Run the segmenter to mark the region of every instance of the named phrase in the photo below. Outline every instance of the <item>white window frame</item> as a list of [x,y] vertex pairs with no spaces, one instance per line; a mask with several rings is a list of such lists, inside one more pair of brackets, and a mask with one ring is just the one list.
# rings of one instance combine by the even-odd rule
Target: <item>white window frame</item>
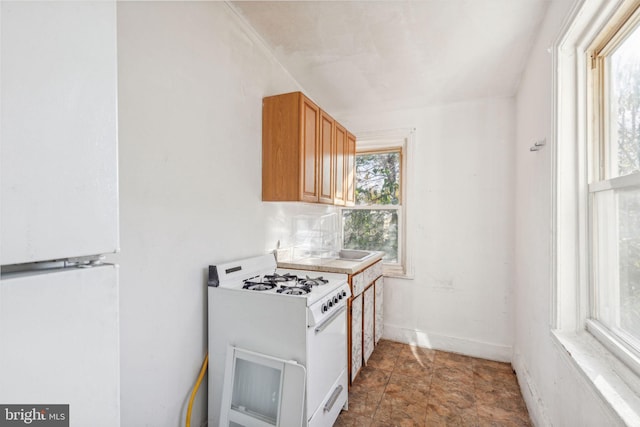
[[356,205],[342,208],[340,218],[342,231],[344,226],[342,219],[344,210],[395,210],[398,215],[398,263],[384,263],[384,275],[390,277],[413,278],[413,271],[410,253],[409,237],[407,231],[407,218],[409,189],[412,173],[410,158],[414,139],[415,129],[399,129],[395,130],[356,133],[356,155],[371,152],[399,151],[401,156],[401,184],[400,205]]
[[590,138],[597,129],[591,116],[593,101],[590,49],[613,22],[618,22],[638,0],[583,0],[574,4],[559,37],[551,48],[554,72],[553,81],[554,98],[553,119],[553,198],[552,217],[554,238],[552,244],[552,307],[550,323],[553,336],[566,355],[580,371],[621,422],[630,425],[640,425],[640,364],[626,348],[611,340],[607,330],[591,319],[594,293],[592,287],[590,250],[593,234],[590,206],[591,192],[617,183],[594,183],[590,189],[589,184],[594,176],[594,165],[598,164],[599,148],[590,143]]
[[[621,39],[640,23],[640,1],[629,2],[617,12],[612,20],[614,24],[611,28],[605,28],[596,38],[588,50],[588,54],[591,68],[588,78],[587,116],[592,118],[588,125],[587,142],[591,156],[591,163],[589,167],[589,227],[590,257],[589,312],[586,322],[586,328],[593,335],[608,349],[632,369],[636,374],[640,375],[640,351],[629,343],[634,340],[623,331],[611,329],[597,319],[599,286],[606,286],[598,282],[598,275],[605,274],[610,281],[618,282],[618,270],[602,272],[597,272],[597,264],[594,258],[597,254],[596,230],[598,218],[596,214],[595,199],[597,193],[619,189],[631,189],[640,187],[640,171],[630,175],[611,177],[614,164],[612,152],[614,147],[610,146],[608,107],[610,100],[605,85],[605,59],[619,43]],[[617,250],[617,236],[609,235],[609,250]]]

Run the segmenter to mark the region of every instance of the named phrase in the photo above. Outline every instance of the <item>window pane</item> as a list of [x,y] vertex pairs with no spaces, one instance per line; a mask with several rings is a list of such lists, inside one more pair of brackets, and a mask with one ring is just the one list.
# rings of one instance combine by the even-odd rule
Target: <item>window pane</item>
[[343,222],[344,226],[343,233],[343,246],[347,249],[376,250],[385,252],[383,260],[388,263],[398,263],[398,212],[394,210],[357,209],[359,210],[343,210]]
[[610,93],[609,112],[610,121],[609,126],[610,151],[613,163],[610,167],[612,177],[626,175],[640,171],[640,27],[637,27],[631,34],[616,50],[611,56],[609,86]]
[[356,205],[362,205],[379,204],[388,205],[390,204],[395,205],[399,204],[400,198],[400,152],[384,153],[358,154],[356,157]]
[[596,218],[595,230],[596,252],[597,317],[600,321],[623,336],[640,350],[640,189],[617,191],[610,190],[596,193],[594,201]]
[[619,298],[620,308],[620,327],[640,340],[640,190],[619,192],[618,199],[619,225],[619,268],[620,294]]

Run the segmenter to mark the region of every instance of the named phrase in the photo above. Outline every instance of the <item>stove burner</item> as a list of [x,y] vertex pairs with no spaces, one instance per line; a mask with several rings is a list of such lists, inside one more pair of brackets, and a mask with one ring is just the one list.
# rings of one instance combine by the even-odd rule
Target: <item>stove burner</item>
[[311,292],[311,287],[306,285],[302,285],[288,286],[281,285],[281,286],[277,291],[277,293],[285,294],[290,295],[305,295]]
[[328,280],[324,279],[322,276],[314,278],[310,278],[309,276],[305,276],[305,278],[300,278],[298,279],[298,283],[303,286],[313,287],[314,286],[319,286],[324,285],[328,283]]
[[271,282],[254,282],[248,280],[244,282],[243,289],[251,290],[256,291],[265,291],[270,290],[276,287],[276,284]]
[[276,273],[272,274],[263,276],[264,281],[271,283],[278,283],[285,282],[294,281],[298,280],[298,277],[289,273],[287,273],[283,275]]
[[[313,287],[327,284],[328,280],[324,279],[322,276],[313,278],[305,275],[305,278],[299,277],[290,273],[282,274],[275,273],[261,276],[254,276],[244,281],[243,289],[255,291],[266,291],[276,289],[277,293],[292,295],[305,295],[311,293]],[[278,284],[281,287],[277,288]]]
[[261,279],[260,276],[255,276],[245,280],[244,282],[243,289],[258,291],[266,291],[274,289],[280,283],[296,282],[298,279],[298,277],[289,273],[283,275],[276,273],[270,274],[263,275]]

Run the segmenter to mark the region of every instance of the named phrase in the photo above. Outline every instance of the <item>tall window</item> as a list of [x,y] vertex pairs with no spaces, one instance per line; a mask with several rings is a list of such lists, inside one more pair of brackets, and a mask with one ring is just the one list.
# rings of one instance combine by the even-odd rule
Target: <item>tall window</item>
[[591,318],[596,327],[603,327],[614,344],[623,346],[640,357],[640,9],[636,9],[611,32],[600,37],[592,52],[592,109],[593,125],[590,133],[592,166],[589,186],[591,233]]
[[390,264],[398,264],[401,257],[399,241],[399,227],[401,203],[401,171],[402,157],[400,149],[386,151],[361,152],[356,155],[356,208],[343,210],[343,247],[350,249],[359,249],[385,251],[383,262]]
[[385,131],[379,131],[358,135],[356,159],[356,189],[355,206],[342,209],[343,247],[351,249],[376,250],[385,252],[383,259],[385,275],[405,278],[413,276],[409,237],[406,232],[408,211],[407,204],[407,195],[410,191],[407,176],[411,176],[411,164],[407,160],[412,154],[415,129],[396,129]]

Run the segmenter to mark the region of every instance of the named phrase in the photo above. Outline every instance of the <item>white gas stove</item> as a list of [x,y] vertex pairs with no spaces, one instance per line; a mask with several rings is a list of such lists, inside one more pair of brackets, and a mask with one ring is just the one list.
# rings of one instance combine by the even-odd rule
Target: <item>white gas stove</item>
[[[239,426],[278,425],[331,426],[347,402],[347,322],[346,309],[350,291],[345,274],[283,269],[277,269],[274,254],[261,256],[209,267],[209,425]],[[301,396],[299,400],[286,396]]]

